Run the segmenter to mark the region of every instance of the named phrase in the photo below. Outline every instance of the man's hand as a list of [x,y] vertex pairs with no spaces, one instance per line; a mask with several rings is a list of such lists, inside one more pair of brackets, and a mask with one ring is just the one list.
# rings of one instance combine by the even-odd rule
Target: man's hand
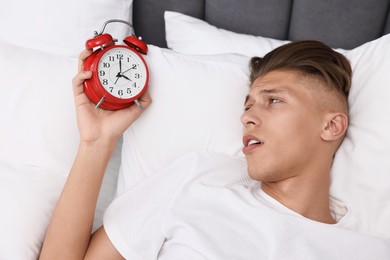
[[[84,92],[83,85],[84,81],[92,76],[92,71],[83,71],[83,65],[85,60],[92,52],[92,50],[84,50],[80,55],[79,59],[78,74],[74,77],[73,82],[74,100],[76,108],[78,125],[80,133],[80,142],[115,142],[130,125],[142,114],[142,110],[135,104],[125,109],[114,111],[105,110],[100,108],[95,108],[95,106],[88,98]],[[145,110],[150,105],[152,101],[147,89],[146,91],[138,100]]]

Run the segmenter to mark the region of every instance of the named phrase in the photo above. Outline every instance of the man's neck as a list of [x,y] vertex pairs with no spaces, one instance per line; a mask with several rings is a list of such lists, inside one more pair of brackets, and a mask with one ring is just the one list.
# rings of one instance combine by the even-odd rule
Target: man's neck
[[267,194],[275,199],[288,208],[307,218],[320,222],[331,224],[336,223],[331,214],[329,206],[329,194],[330,180],[329,174],[318,174],[315,176],[326,176],[324,177],[311,177],[299,176],[278,182],[268,183],[262,182],[261,187]]

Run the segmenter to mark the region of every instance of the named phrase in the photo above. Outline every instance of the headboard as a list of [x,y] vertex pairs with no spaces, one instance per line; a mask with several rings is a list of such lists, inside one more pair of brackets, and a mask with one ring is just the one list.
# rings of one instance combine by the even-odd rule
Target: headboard
[[161,1],[153,0],[134,0],[133,7],[133,21],[136,34],[143,37],[146,42],[162,47],[166,47],[163,14],[165,10],[176,11],[202,19],[218,27],[241,33],[256,35],[284,40],[292,40],[313,39],[321,41],[335,48],[351,49],[364,43],[375,39],[390,32],[390,0],[373,0],[369,1],[363,0],[268,0],[165,0]]

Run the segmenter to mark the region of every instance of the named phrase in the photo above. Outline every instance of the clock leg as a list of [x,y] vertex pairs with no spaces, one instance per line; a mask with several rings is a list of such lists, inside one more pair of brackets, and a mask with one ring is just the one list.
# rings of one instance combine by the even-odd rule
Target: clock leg
[[103,102],[105,98],[105,96],[103,96],[96,105],[95,108],[99,108],[99,107]]
[[139,99],[135,99],[134,102],[142,111],[144,110],[142,106],[138,100]]

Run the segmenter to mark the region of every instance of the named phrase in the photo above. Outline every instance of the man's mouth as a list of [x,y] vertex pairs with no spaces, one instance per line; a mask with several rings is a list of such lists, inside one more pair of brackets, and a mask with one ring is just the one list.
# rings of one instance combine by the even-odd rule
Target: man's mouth
[[258,140],[253,140],[253,139],[249,141],[247,145],[248,146],[259,144],[263,144],[264,143]]
[[251,145],[264,144],[264,142],[258,138],[252,135],[246,135],[243,137],[243,141],[244,147],[251,146]]
[[254,136],[250,135],[246,135],[245,137],[244,135],[243,142],[244,146],[242,150],[244,154],[245,153],[246,154],[250,152],[254,149],[264,144],[264,142],[258,138]]

